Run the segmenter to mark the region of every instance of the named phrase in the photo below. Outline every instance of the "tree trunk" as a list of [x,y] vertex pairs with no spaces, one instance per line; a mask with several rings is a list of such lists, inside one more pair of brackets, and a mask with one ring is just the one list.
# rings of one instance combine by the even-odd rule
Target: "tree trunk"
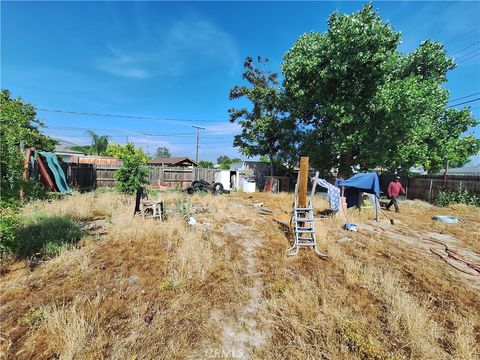
[[275,171],[274,170],[274,160],[273,162],[274,157],[273,153],[271,153],[269,154],[270,166],[270,176],[274,176]]

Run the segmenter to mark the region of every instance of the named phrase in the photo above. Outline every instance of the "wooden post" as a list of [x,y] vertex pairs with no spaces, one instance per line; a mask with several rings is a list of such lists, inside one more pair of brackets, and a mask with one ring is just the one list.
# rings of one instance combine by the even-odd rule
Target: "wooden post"
[[298,187],[298,207],[301,208],[306,208],[307,206],[307,194],[308,180],[309,162],[309,158],[307,157],[301,157],[300,162],[299,182]]
[[430,203],[431,201],[432,191],[433,179],[431,179],[430,182],[429,190],[429,194],[428,197]]

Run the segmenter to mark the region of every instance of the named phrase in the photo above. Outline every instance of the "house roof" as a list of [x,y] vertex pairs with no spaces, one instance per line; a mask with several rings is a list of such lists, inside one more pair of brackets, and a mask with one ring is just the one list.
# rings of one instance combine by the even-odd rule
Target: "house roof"
[[193,165],[198,166],[198,164],[194,161],[187,157],[169,157],[167,158],[157,158],[149,161],[149,164],[161,164],[176,165],[182,163],[190,163]]
[[[452,168],[448,169],[448,174],[455,175],[455,174],[460,175],[479,175],[480,173],[480,165],[475,165],[473,166],[469,165],[471,166],[466,166],[459,168]],[[444,171],[443,169],[442,171],[437,174],[442,175],[443,175]]]

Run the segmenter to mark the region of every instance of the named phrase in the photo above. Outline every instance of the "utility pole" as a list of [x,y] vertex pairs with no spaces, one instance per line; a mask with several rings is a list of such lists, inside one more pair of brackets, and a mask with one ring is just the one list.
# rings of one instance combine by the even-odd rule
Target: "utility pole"
[[196,126],[192,126],[192,127],[197,129],[196,144],[196,156],[195,160],[197,164],[198,162],[198,157],[199,143],[199,139],[200,135],[199,134],[199,130],[205,130],[205,128],[203,127]]

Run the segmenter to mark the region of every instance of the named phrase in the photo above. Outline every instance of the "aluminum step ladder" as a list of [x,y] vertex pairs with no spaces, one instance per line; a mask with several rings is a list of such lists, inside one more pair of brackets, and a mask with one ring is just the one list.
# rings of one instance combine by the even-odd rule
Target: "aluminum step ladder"
[[312,191],[308,200],[308,204],[306,208],[298,208],[297,199],[298,190],[296,185],[295,191],[293,211],[293,215],[291,221],[291,226],[293,226],[294,238],[293,246],[287,250],[287,256],[294,256],[298,254],[300,247],[312,247],[317,255],[323,258],[328,258],[328,256],[318,250],[317,245],[315,231],[315,223],[313,207],[313,197],[315,193],[315,188],[318,177],[318,172],[314,179]]

